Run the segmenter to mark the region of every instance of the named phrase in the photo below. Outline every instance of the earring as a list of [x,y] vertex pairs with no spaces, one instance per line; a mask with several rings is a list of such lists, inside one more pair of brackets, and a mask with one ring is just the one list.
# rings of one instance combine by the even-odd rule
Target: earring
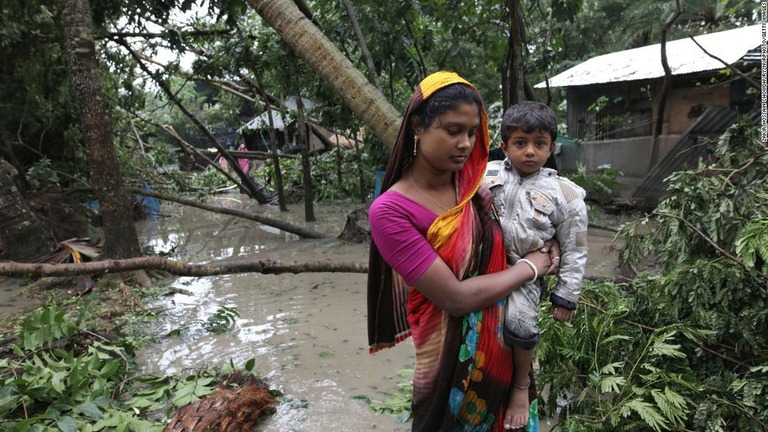
[[414,158],[417,154],[417,148],[419,141],[419,137],[416,135],[414,135],[414,143],[413,152]]

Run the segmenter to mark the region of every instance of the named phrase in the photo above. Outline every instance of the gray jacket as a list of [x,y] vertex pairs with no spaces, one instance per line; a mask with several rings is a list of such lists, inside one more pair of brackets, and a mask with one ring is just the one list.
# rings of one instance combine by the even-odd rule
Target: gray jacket
[[489,161],[484,182],[493,192],[495,205],[502,227],[508,262],[514,263],[527,253],[542,247],[544,242],[554,237],[558,240],[561,251],[561,259],[558,272],[558,281],[551,297],[557,305],[575,309],[580,293],[587,260],[587,208],[584,200],[586,193],[582,188],[569,180],[558,176],[555,170],[542,168],[538,173],[522,178],[510,164],[506,161]]

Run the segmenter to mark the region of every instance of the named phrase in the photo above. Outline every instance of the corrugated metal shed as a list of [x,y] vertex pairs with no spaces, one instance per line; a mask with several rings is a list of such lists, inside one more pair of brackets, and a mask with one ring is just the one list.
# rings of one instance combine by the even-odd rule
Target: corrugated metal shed
[[703,145],[702,138],[720,136],[731,125],[737,121],[737,113],[733,110],[724,107],[712,106],[707,109],[677,142],[664,158],[649,172],[634,192],[635,198],[648,204],[654,204],[666,192],[668,185],[665,180],[672,173],[681,169],[692,169],[696,167],[699,161],[712,156],[712,148]]
[[[639,48],[607,54],[592,58],[551,78],[549,82],[549,87],[564,87],[658,78],[665,76],[661,61],[661,50],[660,43]],[[761,36],[761,24],[693,37],[706,51],[730,64],[735,63],[751,50],[760,46]],[[673,75],[679,75],[706,71],[724,69],[724,64],[708,55],[689,38],[667,41],[667,59]],[[534,87],[538,88],[546,88],[546,82],[541,82]]]

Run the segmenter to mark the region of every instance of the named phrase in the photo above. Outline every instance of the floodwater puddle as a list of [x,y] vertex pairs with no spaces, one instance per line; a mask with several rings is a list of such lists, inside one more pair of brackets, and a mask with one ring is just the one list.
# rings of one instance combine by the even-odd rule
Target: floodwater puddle
[[[246,273],[196,278],[179,278],[172,285],[182,291],[155,305],[166,310],[152,330],[158,337],[182,328],[180,336],[160,338],[160,342],[139,353],[139,362],[147,372],[170,373],[224,365],[230,362],[241,367],[251,358],[255,359],[254,369],[263,375],[271,387],[284,394],[276,413],[260,427],[260,431],[361,430],[405,431],[410,429],[408,424],[400,424],[394,416],[373,412],[366,400],[387,400],[395,393],[402,378],[396,372],[413,366],[413,349],[409,342],[373,355],[368,354],[366,320],[366,275],[350,273],[309,273],[270,275]],[[173,258],[193,262],[248,258],[281,260],[285,263],[331,262],[367,263],[368,244],[349,244],[332,239],[298,240],[295,236],[252,222],[190,208],[172,207],[165,211],[170,217],[142,224],[140,232],[146,244],[170,254]],[[283,213],[271,206],[260,206],[254,203],[237,207],[335,236],[341,232],[351,205],[316,207],[317,223],[304,223],[302,207],[292,207],[290,212]],[[200,325],[222,307],[234,308],[239,316],[230,330],[220,334],[206,332]]]

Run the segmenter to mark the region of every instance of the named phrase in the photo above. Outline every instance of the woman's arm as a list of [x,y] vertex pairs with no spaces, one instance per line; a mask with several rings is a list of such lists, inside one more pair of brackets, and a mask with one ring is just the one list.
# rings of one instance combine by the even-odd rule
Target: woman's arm
[[[473,277],[459,281],[443,260],[438,257],[414,283],[413,287],[421,292],[439,307],[451,315],[458,316],[487,307],[506,296],[526,282],[533,278],[534,272],[528,264],[522,261],[500,272]],[[550,261],[549,250],[545,248],[546,252],[540,251],[532,252],[523,257],[535,265],[539,275],[546,274],[550,267]]]

